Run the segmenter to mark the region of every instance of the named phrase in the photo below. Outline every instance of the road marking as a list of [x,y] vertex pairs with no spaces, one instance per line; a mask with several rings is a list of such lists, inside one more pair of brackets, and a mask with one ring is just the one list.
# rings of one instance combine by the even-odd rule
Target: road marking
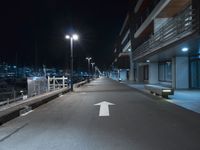
[[59,94],[59,97],[63,97],[62,93],[60,96]]
[[20,115],[21,116],[25,116],[34,111],[32,110],[29,111],[25,113]]
[[115,104],[105,101],[103,101],[101,102],[93,105],[98,106],[100,106],[99,115],[100,116],[110,116],[109,109],[109,105],[115,105]]
[[25,106],[24,109],[20,110],[19,112],[20,116],[25,116],[32,112],[33,112],[32,107],[30,106]]

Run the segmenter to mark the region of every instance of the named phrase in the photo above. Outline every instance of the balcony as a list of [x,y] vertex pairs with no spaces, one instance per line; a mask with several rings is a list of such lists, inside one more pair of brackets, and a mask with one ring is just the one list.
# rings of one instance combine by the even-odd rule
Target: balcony
[[191,6],[188,6],[183,12],[178,15],[174,17],[169,19],[166,24],[163,24],[148,40],[138,47],[133,51],[133,60],[137,60],[145,56],[155,52],[166,46],[171,44],[177,41],[194,33],[198,28],[198,24],[195,13]]

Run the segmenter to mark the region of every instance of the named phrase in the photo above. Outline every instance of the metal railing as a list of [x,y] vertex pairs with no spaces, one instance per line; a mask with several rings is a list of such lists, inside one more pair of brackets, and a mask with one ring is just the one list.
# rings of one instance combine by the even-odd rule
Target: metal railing
[[22,93],[18,91],[12,90],[14,91],[5,92],[1,92],[0,95],[0,106],[9,104],[14,102],[19,101],[24,99],[24,97],[23,93]]
[[46,79],[46,77],[31,77],[27,78],[27,90],[16,91],[14,90],[10,91],[2,92],[4,90],[1,90],[0,95],[0,107],[3,106],[11,104],[17,102],[25,100],[28,98],[34,97],[40,95],[50,92],[65,88],[69,88],[68,79],[69,78],[62,77],[58,78],[54,77]]
[[176,41],[189,35],[193,33],[197,30],[198,26],[198,25],[195,13],[195,12],[190,5],[185,10],[176,16],[174,17],[169,19],[166,24],[164,24],[159,28],[157,32],[154,33],[148,40],[138,47],[133,51],[133,60],[137,60],[137,59],[147,55],[158,50],[163,47],[168,45]]
[[68,78],[63,76],[64,77],[48,77],[48,91],[55,91],[55,90],[67,87],[70,88],[69,78],[68,80]]

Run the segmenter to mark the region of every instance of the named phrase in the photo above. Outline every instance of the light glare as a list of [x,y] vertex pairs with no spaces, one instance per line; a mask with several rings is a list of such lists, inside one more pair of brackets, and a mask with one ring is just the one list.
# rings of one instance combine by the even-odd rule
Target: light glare
[[65,36],[66,39],[70,39],[70,36],[68,35]]
[[188,52],[186,51],[190,50],[186,47],[182,48],[183,53],[184,52]]
[[171,90],[161,90],[164,92],[171,92]]
[[71,37],[75,40],[79,40],[77,39],[79,38],[77,34],[75,34]]

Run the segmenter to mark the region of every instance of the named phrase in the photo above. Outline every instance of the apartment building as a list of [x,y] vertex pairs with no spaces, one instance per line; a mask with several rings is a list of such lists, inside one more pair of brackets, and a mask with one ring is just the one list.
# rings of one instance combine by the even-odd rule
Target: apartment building
[[131,44],[130,27],[130,17],[128,13],[123,25],[118,37],[114,50],[115,55],[117,55],[117,56],[114,61],[114,66],[116,66],[115,71],[116,74],[118,74],[118,78],[121,80],[133,80],[133,65],[131,49]]
[[[128,22],[128,31],[123,26],[121,31],[125,31],[124,38],[128,37],[127,40],[121,40],[121,45],[125,44],[127,46],[122,46],[119,56],[123,55],[127,50],[132,55],[129,57],[131,62],[129,67],[132,71],[130,79],[140,83],[160,84],[172,87],[175,89],[200,89],[200,37],[199,33],[200,5],[199,0],[138,0],[133,6],[132,4],[128,16]],[[126,41],[128,41],[128,45]]]

